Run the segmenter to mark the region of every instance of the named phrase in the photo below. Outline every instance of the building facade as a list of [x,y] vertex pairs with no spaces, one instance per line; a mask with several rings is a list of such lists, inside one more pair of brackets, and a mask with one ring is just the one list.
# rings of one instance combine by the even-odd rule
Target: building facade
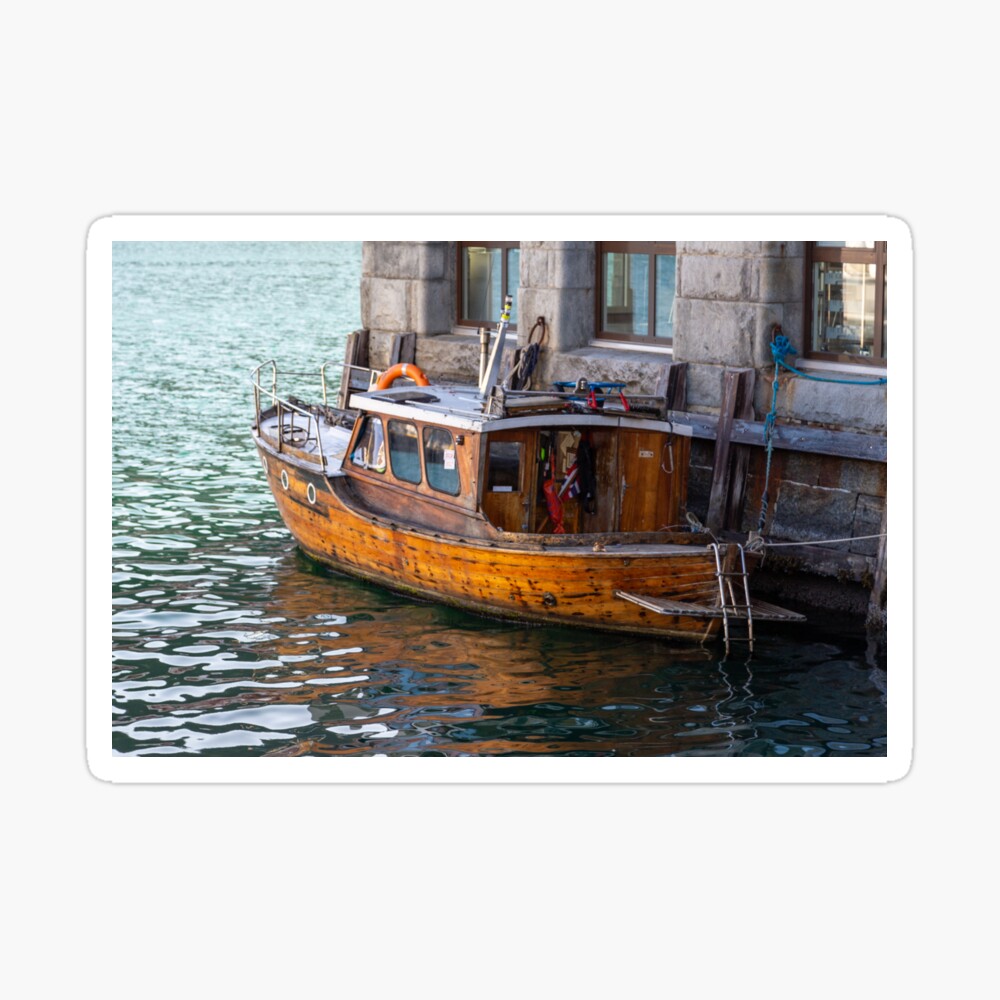
[[[453,242],[367,242],[363,244],[361,312],[373,367],[385,367],[394,334],[416,334],[414,360],[434,381],[477,381],[480,361],[480,328],[495,329],[505,293],[514,297],[512,349],[540,344],[530,387],[545,390],[558,381],[592,380],[625,383],[625,395],[661,392],[670,365],[685,365],[683,410],[710,423],[725,410],[727,378],[734,372],[751,373],[752,401],[740,416],[759,425],[774,408],[776,427],[801,429],[807,444],[784,447],[742,446],[747,453],[738,530],[756,530],[763,513],[765,538],[777,543],[764,563],[772,592],[884,618],[885,580],[887,301],[887,245],[883,242]],[[710,435],[693,441],[687,511],[704,521],[709,512],[717,445]],[[782,370],[775,400],[772,344],[779,333],[796,352],[785,359],[802,374]]]

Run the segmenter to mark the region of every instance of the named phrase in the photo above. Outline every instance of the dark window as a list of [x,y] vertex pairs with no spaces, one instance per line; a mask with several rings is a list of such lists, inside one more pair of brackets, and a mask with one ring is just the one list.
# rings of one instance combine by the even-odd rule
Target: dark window
[[380,418],[368,415],[362,418],[363,422],[357,438],[355,447],[351,454],[350,459],[353,464],[362,468],[382,473],[386,471],[385,443],[382,423]]
[[487,479],[487,492],[520,492],[520,474],[522,443],[518,441],[491,441],[489,447],[489,457]]
[[397,479],[407,482],[417,484],[422,480],[419,451],[419,440],[416,426],[408,422],[396,420],[388,420],[388,432],[389,454],[393,474]]
[[433,489],[454,495],[460,493],[460,480],[457,465],[457,455],[453,436],[449,431],[441,428],[424,428],[424,460],[428,483]]
[[627,242],[605,242],[598,245],[600,304],[598,337],[604,339],[630,341],[662,346],[671,345],[673,340],[676,287],[676,244],[672,242],[647,243]]
[[886,281],[886,242],[860,242],[815,242],[808,244],[807,270],[808,288],[808,305],[806,355],[817,358],[883,365],[887,358]]
[[517,328],[517,294],[519,286],[519,242],[460,242],[459,247],[459,290],[458,323],[467,326],[494,325],[499,322],[506,294],[511,295],[513,302],[510,321],[511,328]]

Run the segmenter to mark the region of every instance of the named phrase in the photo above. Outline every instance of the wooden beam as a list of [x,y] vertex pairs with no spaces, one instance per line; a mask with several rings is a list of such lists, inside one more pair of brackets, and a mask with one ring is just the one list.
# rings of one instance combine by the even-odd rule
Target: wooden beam
[[390,346],[388,367],[401,363],[415,364],[416,333],[407,333],[405,334],[394,334]]
[[670,411],[675,410],[682,411],[686,409],[686,375],[688,366],[686,362],[671,362],[663,367],[659,373],[654,391],[654,396],[661,398],[663,402],[661,417],[666,420]]
[[[886,463],[887,459],[887,439],[883,436],[800,425],[783,424],[779,421],[774,426],[772,438],[774,448]],[[716,440],[719,419],[710,415],[671,411],[666,418],[672,423],[690,428],[694,438]],[[730,441],[737,444],[755,446],[764,446],[764,422],[734,419],[731,426]]]
[[[778,422],[774,425],[772,437],[773,446],[784,450],[803,451],[852,458],[885,462],[887,458],[887,441],[885,437],[823,428],[789,425]],[[732,429],[733,440],[739,443],[764,446],[764,423],[736,421]]]
[[882,536],[879,542],[878,552],[875,561],[875,569],[872,589],[869,602],[868,621],[872,624],[885,621],[887,580],[887,507],[883,510],[880,531]]
[[345,367],[343,372],[338,400],[338,407],[345,410],[352,389],[362,388],[360,383],[352,384],[352,367],[368,369],[369,365],[369,330],[358,330],[349,334],[345,350]]
[[369,366],[369,330],[358,330],[351,333],[348,337],[345,353],[345,363],[350,365],[363,366]]
[[708,528],[714,532],[729,528],[738,528],[744,498],[749,449],[732,443],[732,430],[736,419],[753,418],[753,391],[756,372],[752,369],[728,369],[724,372],[722,397],[715,435],[715,449],[707,521]]

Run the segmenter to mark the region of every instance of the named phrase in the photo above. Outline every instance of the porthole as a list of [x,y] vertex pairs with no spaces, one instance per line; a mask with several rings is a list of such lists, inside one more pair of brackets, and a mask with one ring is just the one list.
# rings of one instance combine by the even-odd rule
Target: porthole
[[314,485],[310,482],[307,486],[307,497],[310,504],[315,504],[316,500],[316,491]]
[[266,456],[262,455],[261,460],[262,466],[266,474],[269,470]]
[[281,473],[280,478],[282,486],[286,491],[289,487],[289,479],[286,470],[282,470]]

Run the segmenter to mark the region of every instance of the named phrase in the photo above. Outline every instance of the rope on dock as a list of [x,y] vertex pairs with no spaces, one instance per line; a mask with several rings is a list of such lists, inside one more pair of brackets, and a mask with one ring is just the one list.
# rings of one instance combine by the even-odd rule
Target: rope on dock
[[805,545],[812,545],[835,544],[839,543],[873,539],[879,539],[887,537],[887,533],[881,533],[861,536],[853,536],[833,539],[780,542],[771,542],[760,539],[759,544],[761,547],[768,548]]
[[790,355],[797,353],[786,336],[782,335],[780,324],[775,324],[773,328],[773,339],[770,350],[775,363],[775,370],[772,385],[772,402],[771,409],[764,419],[764,442],[766,450],[766,463],[764,485],[761,500],[761,509],[758,521],[757,533],[763,533],[769,504],[769,483],[773,450],[773,432],[777,416],[777,407],[780,369],[783,368],[795,375],[810,380],[858,385],[883,385],[887,383],[887,377],[882,377],[872,380],[853,380],[816,376],[803,372],[788,364],[785,359]]

